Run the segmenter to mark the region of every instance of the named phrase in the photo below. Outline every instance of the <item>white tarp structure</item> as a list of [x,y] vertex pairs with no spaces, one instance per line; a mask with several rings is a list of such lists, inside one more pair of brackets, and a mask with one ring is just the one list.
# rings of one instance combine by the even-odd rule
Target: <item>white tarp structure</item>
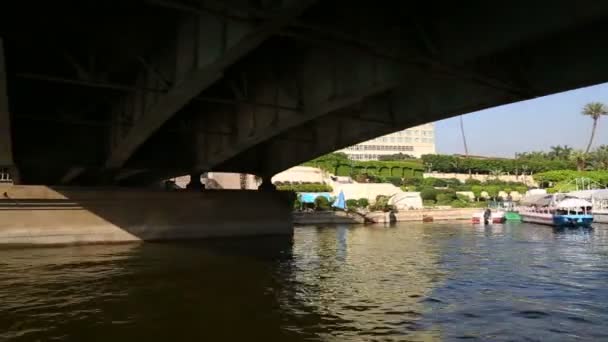
[[596,189],[592,190],[587,190],[575,191],[568,193],[568,195],[587,200],[608,200],[608,189]]
[[423,208],[423,202],[419,192],[403,192],[394,195],[389,199],[388,204],[394,206],[398,210],[420,209]]
[[557,203],[557,207],[559,208],[568,209],[576,209],[586,207],[591,207],[592,203],[583,199],[577,198],[567,198]]

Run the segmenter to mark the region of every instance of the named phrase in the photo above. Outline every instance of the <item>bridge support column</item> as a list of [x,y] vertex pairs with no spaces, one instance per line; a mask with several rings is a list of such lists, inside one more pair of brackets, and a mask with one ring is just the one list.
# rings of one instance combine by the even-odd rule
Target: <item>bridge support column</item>
[[204,190],[205,187],[201,180],[202,173],[191,173],[190,176],[190,182],[186,185],[186,189],[190,190],[191,191],[200,191]]
[[263,177],[262,178],[262,182],[260,186],[258,188],[259,191],[263,191],[270,192],[275,191],[277,190],[276,186],[272,183],[272,176],[265,176]]
[[293,233],[292,207],[295,196],[289,192],[261,192],[242,190],[228,190],[199,192],[187,191],[167,191],[120,188],[91,188],[0,185],[0,244],[70,244],[162,240],[195,239],[214,237],[237,237],[271,235],[289,235]]
[[13,159],[12,144],[11,125],[8,101],[6,72],[4,48],[2,39],[0,36],[0,173],[3,173],[3,170],[7,170],[14,183],[19,183],[19,178],[18,173]]

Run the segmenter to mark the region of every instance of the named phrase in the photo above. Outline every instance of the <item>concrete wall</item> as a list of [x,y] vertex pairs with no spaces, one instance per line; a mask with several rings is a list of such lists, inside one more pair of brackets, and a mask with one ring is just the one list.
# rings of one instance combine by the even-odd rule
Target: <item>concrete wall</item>
[[[451,179],[455,178],[463,182],[470,178],[478,180],[484,182],[488,180],[496,179],[496,177],[494,176],[482,174],[475,174],[451,173],[447,173],[432,172],[428,173],[424,173],[422,177],[427,178]],[[504,181],[515,182],[520,182],[524,183],[529,186],[538,186],[531,175],[502,175],[498,176],[498,180]]]
[[[396,213],[397,221],[422,221],[425,216],[432,217],[434,221],[451,220],[471,220],[473,214],[483,210],[476,208],[466,208],[458,209],[440,209],[406,210],[400,211]],[[376,223],[389,223],[389,214],[381,212],[374,212],[366,215]]]
[[299,182],[322,183],[325,181],[325,177],[323,171],[319,168],[303,166],[297,166],[291,168],[276,175],[272,178],[272,182]]
[[172,192],[126,189],[96,189],[54,188],[42,186],[22,186],[0,185],[0,244],[58,244],[136,241],[147,240],[195,239],[199,238],[286,234],[292,234],[292,193],[241,191]]

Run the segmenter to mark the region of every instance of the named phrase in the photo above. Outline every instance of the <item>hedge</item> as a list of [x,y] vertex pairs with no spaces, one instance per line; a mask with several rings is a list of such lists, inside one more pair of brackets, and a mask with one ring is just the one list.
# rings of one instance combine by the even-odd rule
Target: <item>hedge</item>
[[324,184],[293,184],[289,185],[281,185],[277,186],[277,189],[283,191],[306,192],[332,192],[333,190],[331,186]]
[[608,187],[608,171],[584,171],[562,170],[556,170],[535,174],[533,177],[537,182],[542,183],[550,183],[569,182],[573,181],[578,178],[587,178],[599,183],[600,186],[604,187]]
[[496,158],[480,159],[468,158],[446,155],[421,155],[424,167],[428,170],[451,173],[451,172],[488,174],[496,170],[513,174],[530,173],[535,173],[553,170],[576,170],[576,164],[574,161],[558,160],[539,160],[517,159],[506,159]]
[[349,160],[343,153],[334,153],[314,159],[302,165],[316,167],[338,176],[351,176],[357,173],[366,173],[372,175],[387,177],[399,177],[421,175],[424,170],[421,160],[393,161],[357,161]]

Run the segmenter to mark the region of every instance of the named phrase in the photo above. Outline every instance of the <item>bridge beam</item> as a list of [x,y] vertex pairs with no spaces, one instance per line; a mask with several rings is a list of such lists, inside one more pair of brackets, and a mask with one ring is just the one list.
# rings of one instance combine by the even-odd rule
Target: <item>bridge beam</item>
[[[310,56],[304,57],[304,61],[287,63],[283,70],[277,70],[275,65],[269,69],[268,64],[254,67],[259,75],[250,74],[249,81],[252,85],[248,94],[250,101],[275,104],[275,108],[264,108],[243,104],[237,107],[234,115],[214,115],[207,123],[213,131],[223,131],[232,126],[233,130],[231,136],[212,136],[208,142],[216,145],[213,150],[199,149],[206,156],[195,158],[204,163],[196,165],[195,169],[204,170],[214,167],[262,142],[275,138],[283,132],[324,116],[337,110],[355,105],[370,97],[386,92],[422,73],[418,70],[403,67],[395,63],[383,61],[374,56],[364,55],[348,55],[348,52],[327,52],[314,50],[305,52]],[[282,79],[275,75],[290,75],[289,79]],[[299,110],[286,110],[280,108],[294,108]]]
[[2,38],[0,36],[0,168],[8,169],[11,177],[15,183],[19,183],[18,171],[13,158],[11,125],[7,89],[7,83],[4,47]]
[[[132,127],[125,132],[121,132],[113,137],[113,145],[105,166],[110,169],[117,169],[122,167],[142,144],[170,118],[205,89],[223,77],[223,70],[254,49],[304,11],[313,1],[284,0],[278,15],[259,25],[232,21],[206,13],[190,15],[179,25],[174,54],[170,59],[175,63],[172,69],[174,84],[166,93],[142,99],[145,94],[135,93],[125,100],[126,111],[132,112],[127,114],[133,122]],[[144,81],[149,78],[144,76],[139,78]]]

